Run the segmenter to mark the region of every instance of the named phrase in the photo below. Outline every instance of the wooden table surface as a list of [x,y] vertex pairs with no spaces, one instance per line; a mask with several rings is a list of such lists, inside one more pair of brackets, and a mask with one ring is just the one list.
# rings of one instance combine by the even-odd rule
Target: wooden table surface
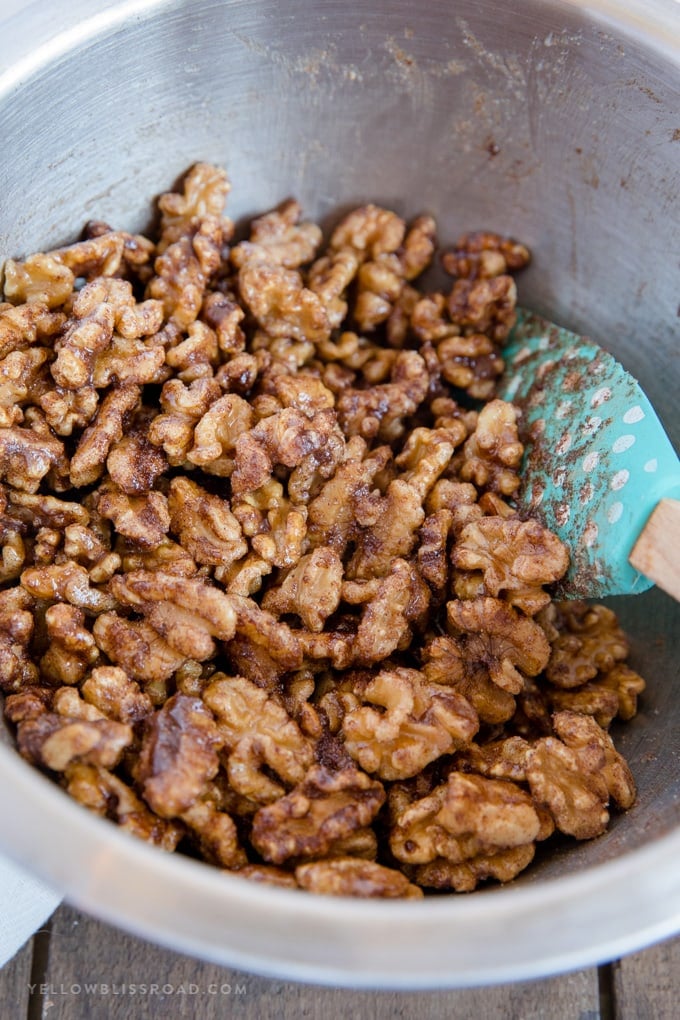
[[680,1016],[680,937],[610,964],[536,982],[523,982],[484,989],[426,992],[353,991],[269,980],[209,964],[156,947],[92,919],[63,904],[49,922],[0,973],[0,1020],[203,1020],[236,1017],[246,1020],[338,1020],[346,1017],[355,1020],[597,1020],[678,1020]]

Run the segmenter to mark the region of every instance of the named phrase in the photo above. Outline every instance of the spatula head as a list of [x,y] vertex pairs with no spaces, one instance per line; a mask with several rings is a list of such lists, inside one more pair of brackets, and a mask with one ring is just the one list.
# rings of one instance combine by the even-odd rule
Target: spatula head
[[526,446],[518,501],[522,509],[539,519],[560,537],[570,550],[571,566],[559,586],[561,596],[601,598],[608,595],[639,593],[653,584],[628,563],[629,554],[653,509],[662,497],[680,497],[680,462],[651,404],[634,378],[608,353],[592,342],[529,312],[521,312],[504,354],[507,369],[498,396],[520,406],[520,435]]

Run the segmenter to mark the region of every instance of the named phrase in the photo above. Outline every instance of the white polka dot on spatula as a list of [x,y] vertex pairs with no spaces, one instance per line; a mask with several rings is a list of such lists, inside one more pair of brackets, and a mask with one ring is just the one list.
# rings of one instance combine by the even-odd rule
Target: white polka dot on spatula
[[635,405],[635,406],[626,411],[622,418],[625,424],[634,424],[642,420],[645,416],[644,412],[639,405]]
[[611,489],[615,491],[621,490],[625,485],[629,479],[630,473],[626,468],[616,472],[612,477],[610,485]]
[[610,506],[607,512],[607,518],[610,524],[614,524],[619,521],[623,513],[623,503],[617,501]]
[[624,452],[632,447],[636,441],[636,437],[631,434],[626,434],[617,438],[612,445],[612,451],[615,453],[620,453]]

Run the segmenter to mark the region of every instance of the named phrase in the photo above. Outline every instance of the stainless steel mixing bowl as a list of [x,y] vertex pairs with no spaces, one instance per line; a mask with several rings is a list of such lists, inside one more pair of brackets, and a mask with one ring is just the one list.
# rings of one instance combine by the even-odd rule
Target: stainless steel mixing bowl
[[[72,239],[82,223],[93,216],[130,229],[144,226],[151,199],[197,158],[226,165],[235,185],[229,213],[243,217],[295,193],[311,217],[331,217],[348,204],[373,199],[411,215],[427,209],[437,215],[442,240],[479,225],[510,232],[532,246],[535,264],[520,281],[522,302],[608,345],[640,380],[678,443],[678,360],[680,137],[680,4],[591,0],[285,0],[133,0],[115,4],[90,0],[6,1],[0,5],[0,260]],[[544,859],[511,887],[414,903],[351,902],[263,888],[151,849],[85,812],[16,755],[5,732],[0,747],[0,846],[92,913],[160,942],[218,961],[291,978],[400,987],[478,984],[543,974],[611,958],[680,930],[680,824],[678,607],[656,591],[615,604],[633,640],[634,664],[650,681],[639,716],[619,736],[639,785],[639,802],[600,838]]]

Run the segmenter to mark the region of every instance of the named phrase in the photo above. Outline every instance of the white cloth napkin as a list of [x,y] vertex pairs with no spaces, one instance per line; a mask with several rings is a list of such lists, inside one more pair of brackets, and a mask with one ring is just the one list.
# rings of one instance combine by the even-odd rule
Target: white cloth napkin
[[0,968],[9,961],[55,910],[62,897],[53,890],[22,870],[4,857],[0,857]]

